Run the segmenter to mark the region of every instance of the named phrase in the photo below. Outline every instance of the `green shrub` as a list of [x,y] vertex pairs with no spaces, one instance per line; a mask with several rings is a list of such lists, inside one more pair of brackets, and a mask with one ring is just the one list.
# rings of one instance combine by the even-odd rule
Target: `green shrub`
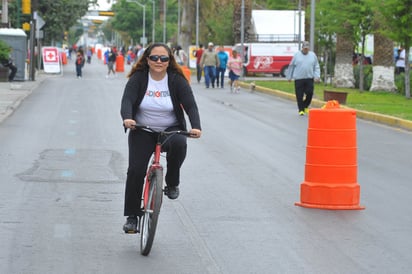
[[395,85],[399,94],[405,95],[405,80],[404,73],[400,73],[402,74],[395,74]]
[[[364,84],[364,90],[369,90],[371,86],[372,82],[373,74],[373,66],[371,65],[364,65],[363,68],[364,78],[363,76]],[[357,65],[353,67],[353,71],[355,80],[355,88],[358,89],[359,89],[360,76],[360,67],[361,66]]]
[[0,62],[1,64],[4,60],[8,60],[9,58],[10,50],[10,46],[5,42],[1,40],[0,41]]
[[[399,74],[395,74],[395,85],[397,89],[397,92],[402,95],[405,95],[405,74],[403,73]],[[412,70],[410,70],[410,82],[411,82],[410,86],[412,87]]]

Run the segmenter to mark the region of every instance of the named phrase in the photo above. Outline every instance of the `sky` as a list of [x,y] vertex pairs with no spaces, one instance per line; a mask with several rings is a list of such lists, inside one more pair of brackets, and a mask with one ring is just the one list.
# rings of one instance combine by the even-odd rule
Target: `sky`
[[113,0],[109,0],[110,3],[108,3],[108,0],[98,0],[99,7],[96,7],[96,9],[106,11],[106,10],[110,10]]

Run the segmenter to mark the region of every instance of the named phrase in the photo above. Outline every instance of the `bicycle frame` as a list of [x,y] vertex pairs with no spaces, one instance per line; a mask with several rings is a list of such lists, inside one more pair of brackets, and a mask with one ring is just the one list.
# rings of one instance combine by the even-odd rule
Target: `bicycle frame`
[[152,174],[154,174],[156,168],[157,169],[161,169],[163,175],[163,168],[161,164],[160,163],[161,147],[161,143],[158,141],[156,144],[152,162],[149,168],[148,169],[146,176],[146,180],[143,192],[143,199],[144,209],[146,210],[148,207],[149,193],[149,189],[151,181]]
[[[157,139],[153,156],[152,162],[148,168],[146,175],[146,179],[143,191],[143,203],[144,207],[141,225],[141,254],[147,256],[150,252],[153,242],[156,230],[159,213],[162,204],[163,188],[163,167],[160,162],[161,149],[163,144],[169,140],[167,136],[171,136],[175,134],[182,134],[187,136],[191,136],[189,132],[182,131],[156,132],[152,129],[148,127],[136,126],[138,128],[154,133],[158,133]],[[166,139],[162,140],[164,136]]]

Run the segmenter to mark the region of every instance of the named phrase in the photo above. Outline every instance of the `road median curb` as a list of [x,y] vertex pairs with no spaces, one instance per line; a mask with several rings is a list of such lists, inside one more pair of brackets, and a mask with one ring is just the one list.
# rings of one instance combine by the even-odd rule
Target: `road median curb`
[[[355,109],[357,114],[356,114],[358,118],[365,120],[379,123],[394,127],[412,131],[412,121],[407,120],[392,116],[380,114],[362,110],[357,110]],[[295,95],[290,93],[274,89],[267,88],[259,86],[256,86],[253,90],[267,94],[274,95],[286,99],[294,101],[296,100]],[[325,104],[325,101],[317,99],[312,99],[312,106],[320,108]],[[241,87],[251,90],[250,84],[241,82]],[[341,106],[345,108],[350,108],[345,106]]]

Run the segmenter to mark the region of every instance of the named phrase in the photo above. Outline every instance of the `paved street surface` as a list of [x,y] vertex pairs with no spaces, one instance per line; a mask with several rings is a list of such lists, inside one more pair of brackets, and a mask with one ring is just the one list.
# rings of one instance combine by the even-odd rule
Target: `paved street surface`
[[[115,78],[105,79],[106,67],[95,58],[91,65],[86,64],[82,79],[76,79],[73,62],[65,66],[63,75],[48,77],[39,74],[39,83],[25,83],[8,91],[15,108],[1,111],[0,140],[0,273],[80,273],[174,273],[178,274],[207,273],[410,273],[412,266],[412,238],[410,234],[412,226],[410,154],[411,132],[361,120],[357,120],[358,180],[361,187],[361,204],[367,209],[339,211],[302,208],[294,205],[300,198],[300,186],[304,177],[308,117],[298,117],[295,102],[258,92],[252,93],[244,89],[238,94],[231,94],[228,89],[205,89],[203,83],[192,83],[201,114],[203,133],[201,140],[188,139],[188,156],[182,169],[181,196],[176,201],[164,200],[153,250],[147,258],[139,254],[139,235],[127,235],[122,232],[124,183],[127,166],[127,137],[124,133],[119,112],[121,98],[129,66]],[[19,104],[16,99],[19,92],[26,98]],[[11,84],[0,84],[2,91]],[[0,106],[11,105],[3,101]]]

